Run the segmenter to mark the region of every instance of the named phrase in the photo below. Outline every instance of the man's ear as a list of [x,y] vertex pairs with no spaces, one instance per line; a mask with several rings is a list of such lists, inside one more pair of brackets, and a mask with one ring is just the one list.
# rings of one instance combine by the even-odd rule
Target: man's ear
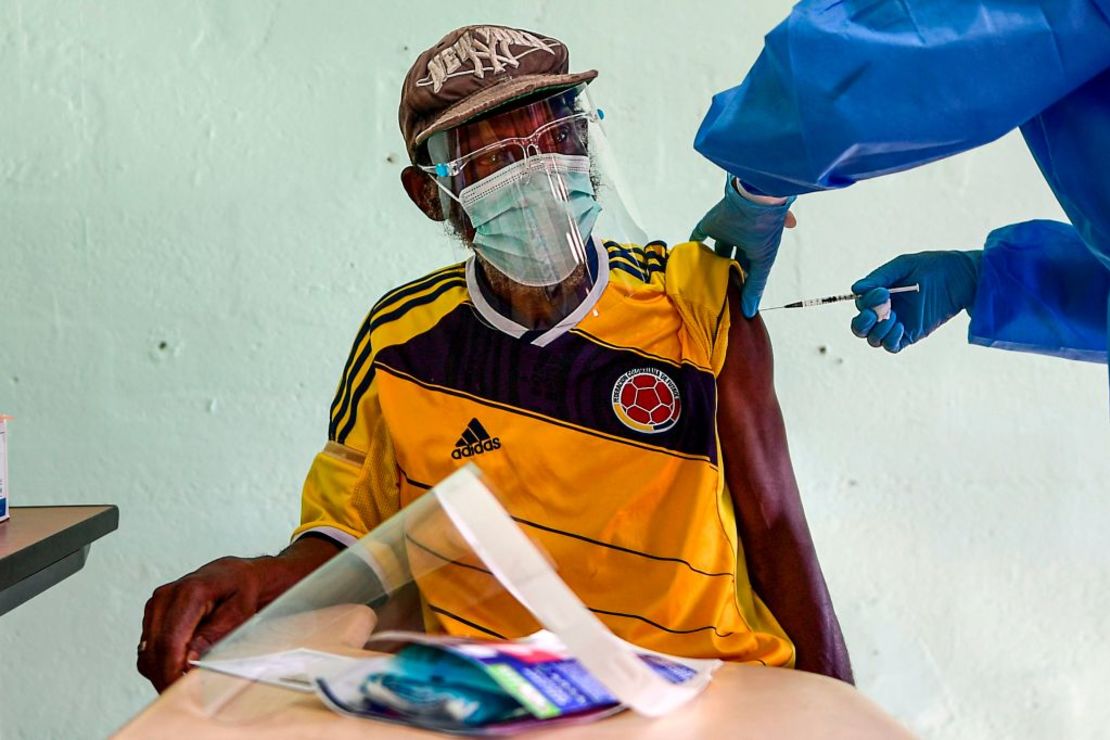
[[401,173],[401,179],[404,187],[409,197],[428,218],[435,221],[444,221],[445,217],[440,200],[438,189],[431,176],[414,166],[409,165]]

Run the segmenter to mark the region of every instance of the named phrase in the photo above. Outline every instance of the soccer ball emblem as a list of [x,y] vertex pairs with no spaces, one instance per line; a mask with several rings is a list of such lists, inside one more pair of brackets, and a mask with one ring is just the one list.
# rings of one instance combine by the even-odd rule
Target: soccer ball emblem
[[647,433],[657,433],[665,431],[674,426],[680,415],[680,396],[678,388],[672,379],[660,370],[653,368],[640,368],[624,373],[614,385],[611,399],[615,414],[628,428]]

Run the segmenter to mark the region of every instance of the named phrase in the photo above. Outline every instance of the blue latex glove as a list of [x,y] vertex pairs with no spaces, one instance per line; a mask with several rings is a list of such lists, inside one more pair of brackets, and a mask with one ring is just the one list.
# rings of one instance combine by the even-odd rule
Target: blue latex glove
[[715,240],[715,250],[719,255],[736,258],[747,274],[742,291],[741,310],[748,319],[756,314],[772,266],[778,251],[787,214],[794,199],[793,195],[780,205],[763,205],[747,199],[736,190],[729,175],[726,179],[724,197],[701,220],[691,234],[691,241],[705,241],[709,236]]
[[[975,300],[981,252],[944,251],[902,255],[883,265],[852,285],[851,291],[861,296],[855,300],[859,313],[851,322],[852,331],[858,337],[865,338],[872,347],[881,346],[893,354],[927,336],[962,310],[970,310]],[[888,288],[911,285],[917,283],[921,291],[890,294]],[[875,309],[890,301],[890,315],[881,321]]]

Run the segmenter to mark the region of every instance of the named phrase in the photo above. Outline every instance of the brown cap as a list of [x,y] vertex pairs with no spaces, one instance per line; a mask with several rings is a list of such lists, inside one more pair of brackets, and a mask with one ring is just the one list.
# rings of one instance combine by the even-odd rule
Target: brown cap
[[562,41],[524,30],[492,25],[473,25],[457,29],[449,33],[434,46],[421,54],[407,74],[403,85],[399,111],[399,121],[410,159],[414,163],[418,146],[433,134],[451,128],[513,100],[542,90],[565,88],[595,79],[597,70],[569,74],[569,53]]

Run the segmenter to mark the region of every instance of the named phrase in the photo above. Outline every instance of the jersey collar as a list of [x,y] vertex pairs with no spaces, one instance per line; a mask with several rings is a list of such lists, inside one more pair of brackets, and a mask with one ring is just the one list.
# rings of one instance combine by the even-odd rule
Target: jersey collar
[[591,237],[590,242],[596,262],[596,273],[593,285],[585,298],[579,306],[555,325],[544,331],[531,330],[498,312],[485,292],[477,273],[476,257],[472,254],[466,262],[465,271],[468,292],[478,314],[495,328],[517,339],[526,338],[531,344],[542,347],[547,345],[573,328],[594,308],[608,284],[609,272],[608,253],[596,238]]

